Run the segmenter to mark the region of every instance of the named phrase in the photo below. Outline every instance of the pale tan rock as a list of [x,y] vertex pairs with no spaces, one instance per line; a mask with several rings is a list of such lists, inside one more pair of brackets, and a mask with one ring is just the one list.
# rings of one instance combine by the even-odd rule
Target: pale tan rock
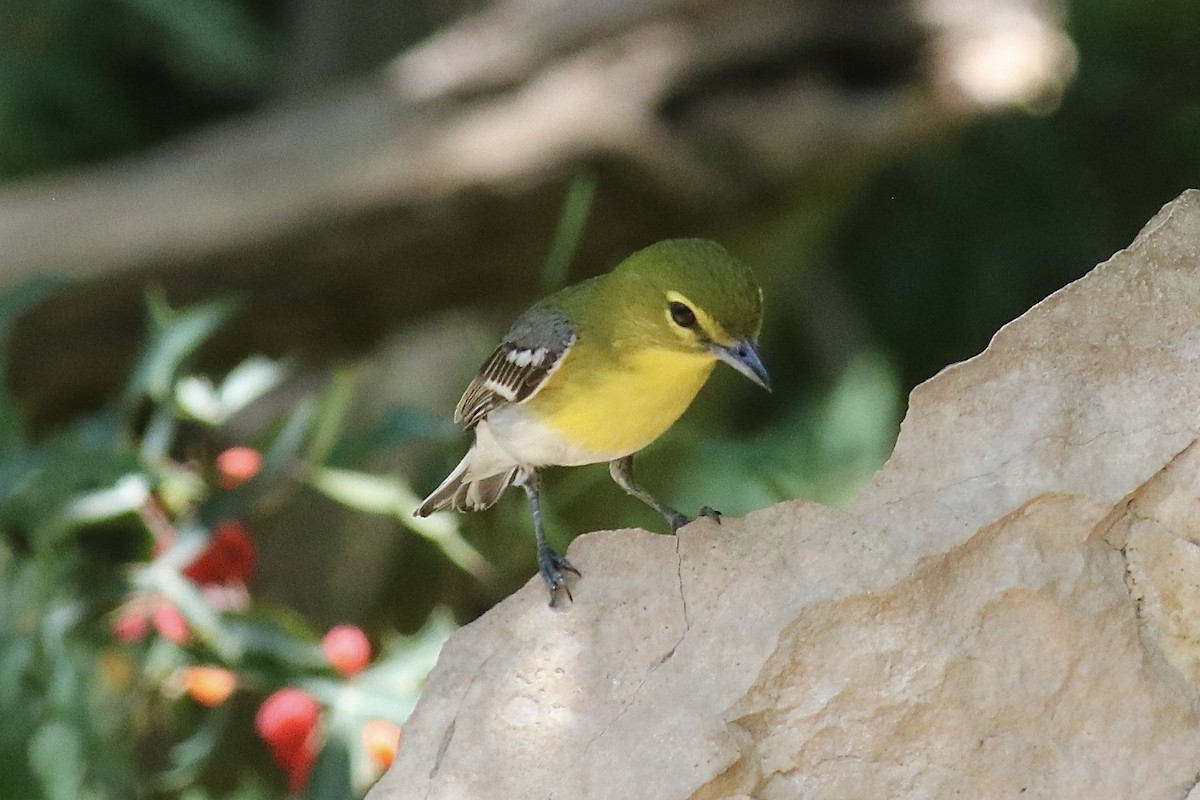
[[1151,656],[1160,656],[1185,679],[1188,690],[1200,700],[1200,531],[1200,446],[1194,445],[1186,449],[1117,510],[1106,533],[1107,540],[1122,550],[1126,559],[1126,581],[1142,622],[1145,646]]
[[1142,667],[1135,611],[1123,584],[1123,557],[1100,536],[1108,506],[1077,496],[1045,495],[987,527],[943,557],[930,561],[888,590],[814,604],[787,626],[750,692],[728,714],[731,724],[744,728],[753,744],[745,759],[746,789],[762,800],[781,798],[919,797],[1180,798],[1195,781],[1200,735],[1192,705]]
[[894,455],[846,513],[803,502],[784,503],[720,525],[702,519],[673,538],[631,530],[580,536],[569,555],[584,572],[572,605],[551,611],[537,579],[450,639],[410,722],[397,761],[369,797],[373,800],[507,798],[992,798],[1190,798],[1200,770],[1200,728],[1195,685],[1200,673],[1200,507],[1198,497],[1200,388],[1200,192],[1189,192],[1157,215],[1130,248],[1004,328],[981,356],[948,369],[915,391]]

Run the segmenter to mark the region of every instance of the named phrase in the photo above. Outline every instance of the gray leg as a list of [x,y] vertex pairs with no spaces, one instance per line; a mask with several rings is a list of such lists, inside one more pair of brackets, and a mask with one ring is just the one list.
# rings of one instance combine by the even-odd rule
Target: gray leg
[[[629,455],[609,463],[611,477],[620,487],[630,495],[640,500],[663,516],[670,526],[673,533],[688,523],[691,519],[673,508],[657,500],[647,491],[633,482],[633,456]],[[702,516],[707,516],[719,521],[720,513],[706,506],[699,511]]]
[[568,572],[580,577],[580,572],[548,545],[545,537],[540,505],[540,478],[536,470],[529,470],[517,479],[525,490],[530,502],[534,526],[539,571],[550,593],[550,602],[553,606],[557,590],[561,588],[566,594],[569,601],[573,599],[563,573]]

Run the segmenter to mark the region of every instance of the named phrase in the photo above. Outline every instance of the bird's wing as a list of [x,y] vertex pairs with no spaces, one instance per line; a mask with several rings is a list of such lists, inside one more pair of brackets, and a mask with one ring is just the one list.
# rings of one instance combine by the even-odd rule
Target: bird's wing
[[506,335],[504,340],[487,359],[461,398],[455,412],[455,421],[472,428],[493,410],[504,405],[523,402],[536,394],[562,363],[577,339],[573,327],[557,313],[535,306],[521,316]]

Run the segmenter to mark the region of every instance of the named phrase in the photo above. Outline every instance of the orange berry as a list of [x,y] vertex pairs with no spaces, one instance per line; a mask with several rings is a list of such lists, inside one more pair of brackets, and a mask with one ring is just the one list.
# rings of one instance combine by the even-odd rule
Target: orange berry
[[390,766],[396,755],[401,735],[401,727],[395,723],[387,720],[373,719],[365,723],[362,730],[363,745],[368,756],[378,765],[381,770],[385,770]]
[[163,598],[153,608],[152,617],[153,625],[160,635],[173,643],[181,645],[186,644],[190,639],[190,631],[184,618],[176,608]]
[[236,446],[225,450],[216,457],[215,462],[218,473],[219,485],[224,489],[229,490],[237,488],[251,479],[260,471],[263,461],[263,456],[255,449],[243,446]]
[[208,707],[217,707],[226,701],[236,687],[237,679],[234,673],[227,669],[213,666],[191,666],[184,671],[184,679],[185,689],[190,697],[197,702]]
[[255,718],[256,731],[266,742],[282,763],[281,755],[291,759],[297,754],[317,725],[320,710],[317,701],[311,696],[300,689],[289,687],[275,692],[267,698],[259,708]]
[[340,625],[331,629],[322,639],[321,647],[328,660],[343,677],[348,678],[360,672],[371,662],[371,646],[364,632],[355,625]]

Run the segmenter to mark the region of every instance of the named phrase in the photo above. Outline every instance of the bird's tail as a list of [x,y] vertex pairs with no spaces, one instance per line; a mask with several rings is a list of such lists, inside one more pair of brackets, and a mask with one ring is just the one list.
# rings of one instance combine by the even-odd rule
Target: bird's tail
[[460,511],[473,511],[486,509],[492,506],[516,478],[519,468],[515,466],[501,472],[480,477],[472,473],[472,460],[476,453],[476,446],[472,446],[463,459],[449,475],[421,504],[414,512],[415,516],[425,517],[435,511],[450,508]]

